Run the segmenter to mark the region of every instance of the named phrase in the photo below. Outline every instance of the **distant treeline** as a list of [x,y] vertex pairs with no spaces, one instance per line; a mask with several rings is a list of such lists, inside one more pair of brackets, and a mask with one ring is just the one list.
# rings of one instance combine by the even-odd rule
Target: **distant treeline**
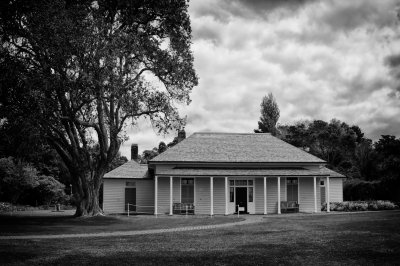
[[298,122],[292,125],[277,125],[277,137],[293,145],[303,149],[314,155],[327,161],[327,166],[332,169],[347,176],[348,177],[344,187],[344,196],[345,200],[375,200],[380,199],[385,200],[400,201],[400,139],[389,135],[382,135],[380,139],[375,142],[365,137],[360,127],[354,125],[350,126],[344,122],[334,119],[329,122],[319,120]]

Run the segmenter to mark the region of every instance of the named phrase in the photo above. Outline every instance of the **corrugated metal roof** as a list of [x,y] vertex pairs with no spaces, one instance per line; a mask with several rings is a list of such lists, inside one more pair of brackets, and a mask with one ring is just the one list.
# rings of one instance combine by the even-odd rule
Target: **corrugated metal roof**
[[138,179],[149,178],[148,169],[148,165],[146,164],[140,164],[133,160],[131,160],[107,173],[104,176],[104,178],[129,178]]
[[304,163],[325,163],[325,161],[310,154],[279,139],[267,133],[196,133],[149,161],[152,163],[161,162],[217,162],[236,163],[240,162],[279,163],[287,162]]
[[239,168],[204,168],[197,167],[193,168],[177,168],[164,170],[163,172],[157,174],[157,175],[176,176],[242,176],[305,176],[326,176],[338,178],[344,178],[344,176],[329,169],[324,167],[320,169],[313,170],[302,168],[281,168],[257,169],[245,168],[247,169]]

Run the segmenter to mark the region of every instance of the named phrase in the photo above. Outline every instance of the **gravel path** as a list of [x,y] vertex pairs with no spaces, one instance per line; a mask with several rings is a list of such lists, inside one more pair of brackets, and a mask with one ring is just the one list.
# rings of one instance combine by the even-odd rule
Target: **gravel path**
[[246,219],[238,222],[233,222],[221,224],[212,225],[196,226],[191,226],[175,228],[163,229],[136,230],[134,231],[120,231],[99,233],[81,234],[69,234],[47,235],[30,235],[8,236],[0,236],[0,240],[18,240],[41,239],[53,239],[76,238],[83,238],[100,237],[121,236],[125,236],[144,235],[165,233],[176,232],[190,231],[197,230],[206,230],[218,228],[222,228],[240,225],[244,225],[249,224],[263,222],[263,216],[259,216],[245,215],[247,216],[240,216]]

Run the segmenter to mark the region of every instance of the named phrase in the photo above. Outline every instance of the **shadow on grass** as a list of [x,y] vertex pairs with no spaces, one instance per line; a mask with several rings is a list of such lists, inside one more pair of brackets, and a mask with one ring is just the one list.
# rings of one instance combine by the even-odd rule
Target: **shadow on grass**
[[73,216],[60,215],[56,216],[20,216],[0,215],[0,235],[33,235],[56,234],[72,234],[91,233],[138,230],[174,228],[179,227],[205,225],[219,224],[242,221],[243,219],[222,216],[213,218],[205,217],[193,217],[181,219],[166,217],[161,218],[137,216],[130,217],[122,216],[107,216],[85,217],[77,218]]
[[[117,252],[105,255],[99,255],[88,253],[83,253],[70,254],[54,258],[49,257],[45,260],[36,260],[39,264],[56,265],[263,265],[267,264],[294,265],[314,265],[319,264],[323,265],[336,264],[347,264],[353,262],[372,265],[384,261],[388,264],[396,264],[399,259],[399,255],[365,250],[356,252],[348,251],[335,252],[317,251],[316,246],[308,251],[300,248],[302,253],[296,251],[299,249],[296,247],[291,248],[286,245],[267,245],[259,243],[257,244],[246,245],[243,250],[176,252],[178,251],[167,252]],[[19,261],[13,259],[4,263],[14,263]],[[30,255],[24,254],[25,258]]]

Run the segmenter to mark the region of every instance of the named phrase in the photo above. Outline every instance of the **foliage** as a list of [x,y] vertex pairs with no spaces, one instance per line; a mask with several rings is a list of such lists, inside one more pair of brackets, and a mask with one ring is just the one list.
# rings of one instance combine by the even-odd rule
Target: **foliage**
[[[190,104],[189,94],[198,81],[193,66],[193,58],[190,48],[191,29],[186,0],[162,1],[136,1],[132,2],[118,1],[34,1],[18,0],[1,2],[0,11],[0,34],[2,42],[0,53],[0,99],[0,119],[5,118],[9,121],[17,119],[30,122],[57,152],[70,173],[77,197],[77,215],[95,215],[101,212],[98,203],[98,195],[103,176],[116,155],[122,142],[126,139],[124,130],[127,120],[136,125],[139,117],[147,117],[160,132],[179,127],[185,122],[178,115],[175,103]],[[91,152],[97,141],[99,145],[98,153]]]
[[[387,210],[391,210],[399,208],[399,206],[398,206],[393,203],[389,201],[385,201],[380,200],[376,201],[354,201],[334,202],[330,202],[330,210],[333,211],[343,211],[347,212],[356,211],[368,211]],[[322,211],[326,211],[327,205],[328,204],[324,203],[321,208]]]
[[158,155],[159,155],[158,149],[156,147],[151,150],[144,150],[141,156],[141,163],[146,164],[147,164],[149,160],[150,160]]
[[31,166],[20,161],[15,162],[11,156],[7,158],[0,158],[0,196],[2,201],[9,201],[13,203],[18,202],[23,192],[29,189],[34,188],[37,184],[36,175],[37,177],[37,170]]
[[299,122],[293,125],[279,125],[280,138],[293,145],[310,152],[310,153],[327,161],[329,167],[340,172],[345,174],[346,176],[357,177],[371,170],[370,160],[371,142],[364,138],[364,135],[358,126],[350,126],[344,122],[334,119],[332,119],[329,123],[321,120]]
[[28,164],[21,161],[16,161],[11,157],[0,159],[0,200],[10,202],[14,204],[21,203],[33,205],[42,204],[48,204],[63,201],[65,196],[64,185],[51,176],[40,175],[36,168]]
[[41,176],[37,179],[38,184],[34,189],[35,200],[36,199],[40,199],[39,200],[38,204],[42,205],[43,204],[48,205],[56,203],[60,203],[65,200],[64,198],[65,194],[64,190],[65,186],[58,181],[52,177],[48,176]]
[[329,123],[321,120],[305,121],[300,121],[292,125],[280,125],[278,137],[291,144],[327,161],[327,167],[345,175],[350,179],[344,183],[344,198],[347,200],[357,200],[384,199],[396,201],[400,201],[400,140],[393,136],[383,135],[378,141],[374,143],[369,139],[364,137],[362,130],[356,125],[351,126],[333,118]]
[[349,179],[344,182],[343,189],[344,200],[368,200],[385,199],[385,195],[381,192],[381,181],[368,181],[357,179]]
[[120,152],[119,151],[109,166],[108,170],[107,168],[107,172],[108,172],[122,165],[127,162],[128,162],[128,160],[125,156],[121,156]]
[[264,96],[260,106],[261,106],[261,113],[260,120],[258,123],[258,129],[253,130],[256,133],[271,133],[272,135],[276,135],[277,133],[276,125],[278,120],[280,116],[280,111],[275,99],[272,93],[270,93],[266,96]]
[[161,141],[159,144],[158,149],[158,153],[160,154],[167,150],[168,147],[167,146],[164,142]]

